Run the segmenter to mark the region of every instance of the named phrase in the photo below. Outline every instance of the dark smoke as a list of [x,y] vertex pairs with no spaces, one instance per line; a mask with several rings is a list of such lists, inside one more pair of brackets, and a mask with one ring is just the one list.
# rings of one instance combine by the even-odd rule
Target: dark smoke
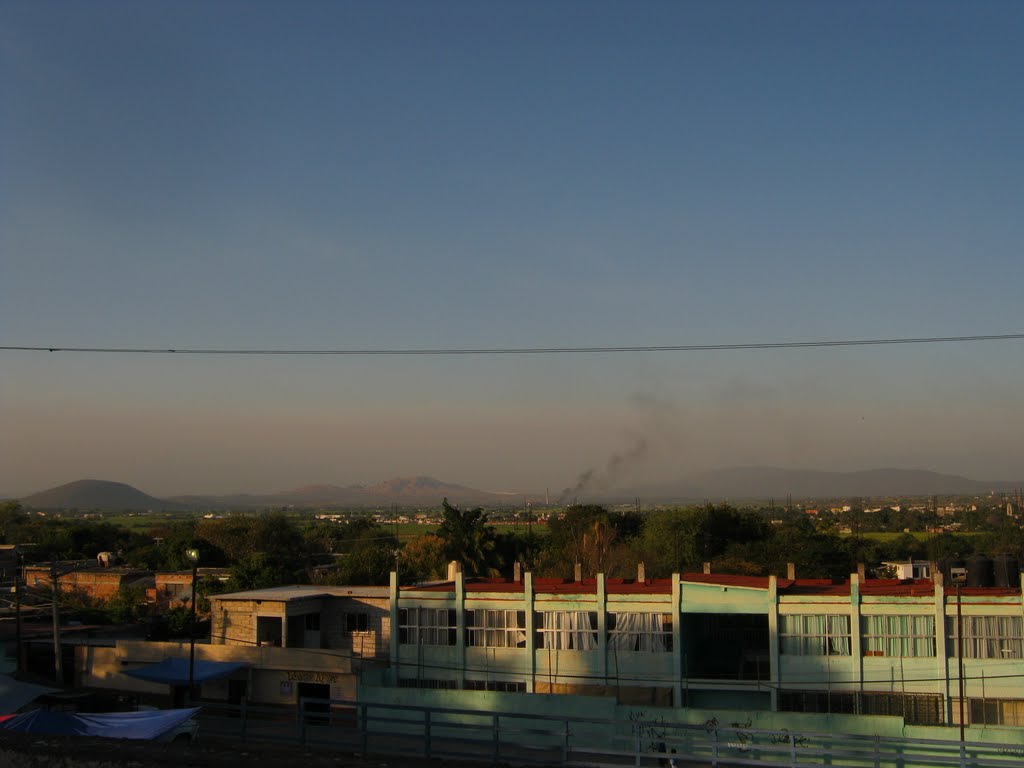
[[590,490],[608,488],[634,467],[645,459],[648,453],[648,442],[641,436],[628,451],[614,454],[609,458],[603,470],[599,471],[593,468],[587,470],[580,474],[574,486],[565,488],[559,496],[559,504],[564,504],[574,500],[578,496]]

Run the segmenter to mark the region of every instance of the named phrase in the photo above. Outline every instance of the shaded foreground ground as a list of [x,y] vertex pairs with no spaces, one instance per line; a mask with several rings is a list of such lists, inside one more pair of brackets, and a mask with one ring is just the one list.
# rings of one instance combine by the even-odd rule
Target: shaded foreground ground
[[419,758],[376,756],[361,757],[357,755],[304,749],[295,745],[262,743],[246,744],[225,742],[207,743],[199,742],[187,745],[77,737],[34,737],[13,733],[0,733],[0,766],[8,768],[215,768],[257,762],[276,768],[394,768],[411,765],[433,768],[450,765],[480,768],[486,763],[456,762]]

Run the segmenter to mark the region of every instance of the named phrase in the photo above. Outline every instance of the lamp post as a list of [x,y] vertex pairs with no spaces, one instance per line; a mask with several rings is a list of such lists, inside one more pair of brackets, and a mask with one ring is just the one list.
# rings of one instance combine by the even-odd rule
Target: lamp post
[[196,549],[188,549],[185,553],[186,557],[192,565],[190,628],[189,686],[188,689],[190,703],[193,698],[194,690],[194,672],[195,650],[196,628],[196,602],[197,580],[197,571],[199,559],[199,551]]
[[965,720],[963,647],[961,588],[967,580],[967,569],[962,567],[951,567],[951,579],[956,588],[957,615],[956,616],[957,638],[958,674],[959,698],[959,725],[961,748],[962,752],[965,740]]
[[19,577],[16,577],[14,585],[11,590],[14,596],[15,603],[16,623],[16,670],[15,675],[16,679],[20,678],[21,670],[21,651],[22,643],[21,620],[20,604],[21,594],[21,582]]

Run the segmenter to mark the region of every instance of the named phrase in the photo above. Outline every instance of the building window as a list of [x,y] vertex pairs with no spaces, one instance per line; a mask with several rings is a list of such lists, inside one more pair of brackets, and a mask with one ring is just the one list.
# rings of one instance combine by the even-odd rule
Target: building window
[[369,631],[369,615],[365,612],[350,612],[344,614],[344,631],[349,633]]
[[497,681],[469,680],[467,679],[464,686],[465,690],[506,692],[519,693],[527,691],[525,682],[505,681]]
[[934,617],[926,615],[881,615],[862,617],[864,648],[864,656],[909,657],[935,657]]
[[414,608],[399,610],[399,640],[401,644],[416,645],[451,646],[456,645],[456,618],[454,609]]
[[597,628],[597,612],[575,611],[542,611],[536,613],[536,648],[559,650],[592,650],[598,648]]
[[970,699],[970,724],[1017,726],[1024,726],[1024,700],[1016,699],[989,699]]
[[853,714],[857,713],[856,693],[844,693],[821,691],[780,691],[779,706],[781,711],[812,713],[830,713]]
[[849,615],[785,615],[780,617],[780,627],[781,653],[793,655],[850,655],[850,624]]
[[906,694],[894,693],[806,691],[791,690],[780,692],[779,701],[780,711],[900,716],[909,724],[942,724],[943,697],[937,694]]
[[466,611],[467,635],[467,645],[473,647],[508,648],[526,648],[526,630],[525,611],[507,610],[477,609]]
[[907,724],[929,725],[942,723],[943,697],[938,694],[917,694],[877,693],[863,692],[861,696],[861,714],[901,716]]
[[[966,616],[961,619],[964,644],[963,654],[965,658],[1004,659],[1024,659],[1024,638],[1022,638],[1022,618],[1018,616]],[[956,617],[947,617],[947,631],[953,656],[959,655],[956,645],[957,633]]]
[[457,689],[457,680],[437,679],[407,678],[400,678],[398,687],[403,688],[430,689]]
[[672,614],[619,612],[608,614],[608,634],[609,648],[619,651],[665,652],[672,650]]
[[282,621],[281,617],[275,616],[269,617],[257,616],[257,643],[261,646],[275,646],[280,647],[282,644]]
[[316,613],[317,614],[308,614],[304,616],[304,627],[306,631],[320,631],[320,614]]

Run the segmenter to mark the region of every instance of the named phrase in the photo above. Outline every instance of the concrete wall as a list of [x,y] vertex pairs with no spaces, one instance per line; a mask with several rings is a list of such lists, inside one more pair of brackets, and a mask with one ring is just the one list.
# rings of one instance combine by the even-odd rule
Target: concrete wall
[[[196,659],[202,660],[243,662],[249,665],[248,669],[234,674],[231,679],[244,680],[248,683],[249,698],[253,703],[294,705],[297,700],[299,683],[329,684],[332,698],[345,699],[354,697],[356,681],[350,657],[326,652],[316,653],[295,649],[267,647],[246,647],[202,644],[196,646]],[[146,682],[124,674],[125,670],[138,668],[170,657],[189,658],[189,643],[156,643],[141,641],[119,641],[115,647],[79,646],[75,665],[80,670],[78,685],[157,695],[170,695],[170,686]],[[202,685],[201,693],[204,698],[225,700],[229,697],[227,680]]]

